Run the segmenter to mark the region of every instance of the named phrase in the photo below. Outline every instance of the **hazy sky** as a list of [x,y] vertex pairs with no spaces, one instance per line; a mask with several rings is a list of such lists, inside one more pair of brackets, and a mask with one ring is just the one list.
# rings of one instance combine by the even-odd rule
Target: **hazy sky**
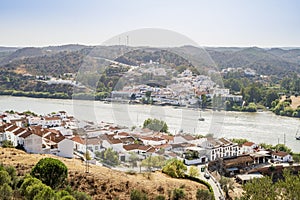
[[0,46],[42,46],[68,44],[79,44],[98,45],[114,36],[124,32],[142,28],[159,28],[171,30],[184,35],[195,41],[201,46],[257,46],[261,47],[286,46],[300,46],[300,1],[296,0],[204,0],[198,0],[84,0],[0,0]]

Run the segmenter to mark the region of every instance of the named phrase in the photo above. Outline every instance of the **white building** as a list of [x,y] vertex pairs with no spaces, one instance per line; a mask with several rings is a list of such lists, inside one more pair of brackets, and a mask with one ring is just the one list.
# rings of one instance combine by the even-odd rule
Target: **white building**
[[276,161],[284,162],[288,162],[293,160],[292,156],[289,154],[285,152],[281,151],[274,151],[276,152],[272,152],[271,155],[272,159]]

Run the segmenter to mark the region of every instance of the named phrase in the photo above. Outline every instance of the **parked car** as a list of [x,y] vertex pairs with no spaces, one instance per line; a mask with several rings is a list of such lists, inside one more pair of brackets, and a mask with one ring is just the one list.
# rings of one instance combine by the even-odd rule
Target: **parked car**
[[206,173],[205,172],[204,176],[207,180],[208,179],[210,178],[210,174]]

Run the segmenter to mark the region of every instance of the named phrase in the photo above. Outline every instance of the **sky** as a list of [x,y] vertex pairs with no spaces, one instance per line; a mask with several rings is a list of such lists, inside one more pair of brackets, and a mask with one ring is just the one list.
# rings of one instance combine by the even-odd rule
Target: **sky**
[[183,0],[41,0],[0,0],[0,46],[42,46],[70,44],[99,45],[119,34],[130,31],[147,28],[164,29],[179,33],[192,40],[200,46],[236,46],[243,47],[247,46],[270,47],[300,47],[300,1],[296,0]]

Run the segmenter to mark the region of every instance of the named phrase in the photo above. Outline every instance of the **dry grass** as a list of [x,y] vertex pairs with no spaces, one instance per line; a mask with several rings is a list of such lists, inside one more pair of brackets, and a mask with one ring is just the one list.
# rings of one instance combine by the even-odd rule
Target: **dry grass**
[[171,178],[160,172],[152,173],[149,180],[144,174],[131,175],[106,168],[92,165],[90,167],[90,173],[85,173],[85,167],[82,161],[74,159],[66,159],[50,155],[27,154],[27,153],[14,149],[6,149],[0,148],[0,162],[6,165],[12,165],[16,167],[18,174],[22,176],[30,172],[31,169],[41,158],[50,157],[56,158],[65,163],[69,170],[69,182],[72,187],[77,190],[86,192],[91,195],[95,199],[117,199],[129,199],[131,190],[134,189],[138,189],[147,193],[150,199],[152,199],[159,194],[165,195],[168,200],[169,193],[175,188],[184,187],[186,194],[186,199],[195,199],[197,189],[207,189],[204,185],[194,182],[188,180],[176,179]]
[[[300,106],[300,96],[296,97],[294,96],[289,97],[291,98],[292,102],[291,106],[294,110],[295,109],[299,106]],[[286,98],[286,96],[282,96],[280,101],[284,101]]]

